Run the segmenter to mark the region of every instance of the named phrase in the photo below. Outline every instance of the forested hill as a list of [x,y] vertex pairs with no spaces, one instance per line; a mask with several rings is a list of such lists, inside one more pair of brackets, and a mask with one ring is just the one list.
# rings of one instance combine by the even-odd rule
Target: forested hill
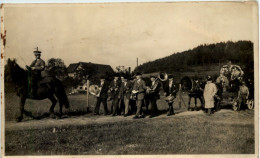
[[253,71],[254,62],[253,51],[253,43],[250,41],[241,41],[235,42],[227,41],[229,42],[224,42],[213,44],[201,45],[191,50],[175,53],[169,56],[159,59],[145,63],[135,68],[134,72],[150,73],[163,71],[169,73],[187,70],[192,67],[203,66],[219,65],[221,63],[227,63],[227,61],[231,61],[234,64],[238,64],[243,65],[244,68]]

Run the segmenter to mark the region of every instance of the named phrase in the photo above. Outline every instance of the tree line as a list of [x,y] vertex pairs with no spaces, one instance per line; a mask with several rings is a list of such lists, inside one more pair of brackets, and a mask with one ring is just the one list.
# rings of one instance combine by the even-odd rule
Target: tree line
[[147,62],[135,68],[134,72],[150,73],[163,71],[169,73],[179,71],[182,69],[191,67],[196,66],[204,66],[222,63],[227,63],[225,62],[230,61],[234,64],[239,64],[243,65],[247,73],[253,73],[254,63],[253,43],[250,41],[239,41],[235,42],[229,41],[227,42],[222,42],[214,44],[206,44],[200,45],[192,49],[187,50],[182,52],[178,52],[166,57],[162,58],[152,61]]

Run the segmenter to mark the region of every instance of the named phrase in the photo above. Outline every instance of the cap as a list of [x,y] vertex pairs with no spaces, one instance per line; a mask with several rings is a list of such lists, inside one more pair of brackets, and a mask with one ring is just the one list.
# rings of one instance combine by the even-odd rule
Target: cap
[[36,55],[40,55],[41,53],[42,52],[38,50],[38,46],[35,51],[33,53]]
[[113,76],[115,77],[119,77],[119,74],[117,73]]
[[100,79],[105,79],[105,76],[100,76]]
[[138,73],[137,71],[136,76],[141,76],[142,75],[139,71]]
[[169,79],[173,79],[173,75],[169,75],[168,77]]

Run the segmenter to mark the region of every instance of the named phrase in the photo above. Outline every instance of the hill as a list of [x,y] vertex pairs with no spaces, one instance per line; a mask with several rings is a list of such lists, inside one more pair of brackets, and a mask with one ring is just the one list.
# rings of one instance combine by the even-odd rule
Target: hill
[[214,44],[208,44],[200,45],[190,50],[175,53],[169,56],[152,61],[147,62],[135,68],[134,72],[141,72],[145,74],[148,74],[160,72],[164,72],[178,76],[182,75],[190,76],[194,76],[217,75],[219,72],[219,68],[224,64],[230,61],[234,64],[240,65],[245,72],[246,72],[247,76],[253,76],[254,59],[253,47],[253,43],[250,41],[241,41],[233,42],[230,41],[226,42],[222,42]]

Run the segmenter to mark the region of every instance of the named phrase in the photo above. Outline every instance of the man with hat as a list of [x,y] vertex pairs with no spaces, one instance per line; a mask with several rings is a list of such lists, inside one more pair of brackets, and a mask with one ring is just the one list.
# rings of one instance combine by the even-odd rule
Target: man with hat
[[121,102],[123,102],[124,107],[126,108],[123,109],[122,107],[120,110],[121,113],[121,110],[124,110],[124,116],[125,118],[129,113],[129,106],[130,98],[132,90],[133,85],[131,81],[127,80],[127,77],[126,79],[122,79],[121,77],[122,81],[120,88],[119,94]]
[[[200,101],[201,105],[201,109],[204,109],[203,93],[203,87],[204,87],[202,83],[202,81],[201,83],[197,77],[195,78],[194,79],[194,85],[193,90],[197,96],[197,97]],[[195,109],[198,110],[197,105],[197,100],[195,97]],[[190,103],[189,104],[190,106]]]
[[158,113],[158,109],[156,101],[160,98],[160,94],[159,93],[161,85],[159,82],[159,80],[156,81],[156,77],[152,75],[151,77],[150,75],[151,84],[151,86],[152,87],[148,88],[147,92],[149,100],[150,100],[151,106],[151,116],[150,114],[149,118],[155,117]]
[[36,59],[31,63],[30,67],[26,66],[29,71],[31,72],[31,76],[30,80],[31,84],[31,89],[30,87],[31,92],[30,95],[35,96],[36,96],[37,88],[38,81],[41,79],[41,73],[45,68],[45,64],[44,60],[41,59],[41,51],[38,51],[38,47],[37,47],[35,52],[34,50],[34,54]]
[[207,79],[207,84],[205,85],[204,94],[203,93],[204,97],[205,105],[205,109],[208,109],[208,114],[212,114],[212,108],[214,108],[214,96],[215,96],[217,92],[217,88],[215,84],[211,82],[213,81],[212,80],[211,76],[208,76]]
[[114,79],[115,80],[111,81],[110,86],[111,97],[112,101],[112,105],[111,110],[112,116],[117,116],[115,115],[119,114],[119,110],[118,106],[120,97],[119,95],[120,85],[121,87],[121,82],[119,80],[119,75],[117,74],[115,74]]
[[136,95],[136,103],[137,109],[135,117],[133,119],[141,118],[143,117],[142,112],[142,105],[144,98],[146,89],[146,85],[144,81],[143,81],[141,77],[142,77],[142,74],[138,72],[137,74],[136,72],[136,80],[135,80],[132,92],[133,93]]
[[175,97],[176,99],[177,88],[173,81],[173,75],[169,75],[168,78],[169,79],[165,86],[164,91],[165,93],[164,94],[166,97],[166,102],[168,102],[169,108],[169,110],[167,116],[174,115],[174,113],[175,115],[173,105]]
[[107,103],[108,93],[109,86],[106,81],[104,76],[101,76],[100,79],[100,85],[99,83],[100,91],[99,96],[97,96],[97,99],[95,109],[95,115],[99,115],[99,112],[101,101],[104,107],[104,115],[108,115]]
[[239,102],[240,105],[245,105],[248,99],[250,92],[249,94],[249,90],[247,86],[246,85],[245,81],[242,81],[242,84],[239,88],[238,94]]
[[131,110],[130,112],[131,114],[135,114],[137,110],[136,103],[136,97],[135,96],[137,95],[132,93],[133,87],[134,84],[136,80],[136,78],[135,74],[132,78],[131,76],[129,81],[131,85],[130,96],[129,105],[130,103],[130,110]]

